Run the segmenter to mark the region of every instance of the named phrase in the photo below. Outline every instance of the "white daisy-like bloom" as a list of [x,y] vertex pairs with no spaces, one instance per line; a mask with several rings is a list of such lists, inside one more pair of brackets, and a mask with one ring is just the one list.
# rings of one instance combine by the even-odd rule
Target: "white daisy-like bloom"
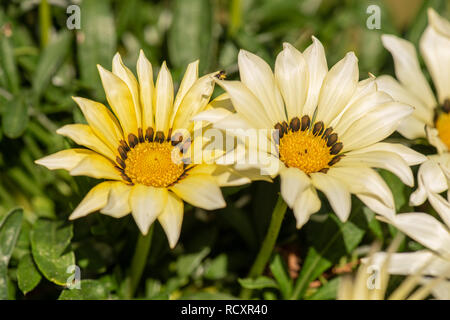
[[448,215],[450,211],[450,194],[447,194],[447,200],[439,194],[449,189],[450,183],[450,157],[449,153],[450,143],[450,22],[437,14],[431,7],[428,11],[428,25],[420,40],[420,51],[433,81],[437,96],[435,96],[420,67],[419,61],[413,44],[405,40],[392,35],[382,35],[382,41],[387,50],[391,52],[394,60],[396,76],[398,81],[390,76],[380,76],[376,81],[379,89],[386,92],[396,100],[413,106],[415,110],[412,115],[403,121],[397,130],[408,139],[427,138],[430,144],[437,148],[437,155],[429,156],[427,161],[421,165],[418,175],[418,182],[419,188],[411,195],[410,204],[414,206],[420,205],[428,199],[431,205],[442,215]]
[[[450,299],[450,220],[443,220],[443,224],[431,215],[424,213],[415,212],[399,214],[390,219],[382,218],[380,219],[393,225],[407,235],[427,248],[416,252],[394,253],[389,259],[388,268],[388,272],[392,274],[406,275],[417,274],[422,275],[421,282],[426,283],[433,281],[428,277],[443,277],[448,280],[438,283],[432,290],[433,295],[439,299]],[[373,265],[381,265],[387,260],[387,253],[378,253],[374,256]]]
[[240,136],[239,129],[254,130],[276,130],[280,135],[273,140],[271,134],[265,137],[270,143],[258,143],[258,156],[265,161],[264,170],[272,177],[281,176],[281,195],[289,207],[293,208],[298,228],[302,227],[313,213],[317,212],[322,205],[316,190],[322,191],[328,199],[332,208],[342,221],[346,221],[351,211],[351,193],[355,195],[375,212],[390,217],[395,214],[394,200],[389,187],[373,168],[381,168],[394,172],[406,185],[413,186],[414,179],[409,166],[419,164],[425,160],[424,156],[400,144],[380,142],[396,130],[400,122],[412,113],[413,108],[406,104],[394,101],[391,96],[377,89],[374,76],[359,81],[358,60],[352,51],[329,70],[323,46],[319,40],[313,37],[313,43],[302,53],[287,42],[276,60],[274,73],[264,59],[241,49],[238,60],[241,81],[216,80],[229,95],[237,113],[218,108],[201,113],[194,118],[213,122],[215,127],[228,130],[235,129],[235,135]]
[[179,239],[184,211],[184,201],[194,206],[209,210],[222,208],[226,205],[219,186],[247,184],[249,179],[233,172],[226,167],[214,164],[214,159],[223,154],[223,150],[204,150],[207,140],[192,134],[196,126],[189,120],[192,116],[217,104],[227,104],[227,97],[222,95],[210,102],[214,86],[214,74],[198,77],[198,61],[191,63],[187,68],[176,95],[171,75],[165,63],[161,67],[155,83],[152,66],[141,50],[137,65],[137,79],[123,63],[119,54],[114,57],[112,72],[98,66],[101,79],[111,111],[103,104],[80,97],[73,98],[83,113],[88,124],[70,124],[58,129],[57,133],[70,138],[79,145],[86,147],[64,150],[35,161],[51,170],[64,169],[74,176],[82,175],[104,180],[90,190],[71,215],[69,219],[78,219],[96,211],[117,218],[131,213],[142,234],[146,234],[155,220],[159,221],[167,236],[170,247],[174,247]]

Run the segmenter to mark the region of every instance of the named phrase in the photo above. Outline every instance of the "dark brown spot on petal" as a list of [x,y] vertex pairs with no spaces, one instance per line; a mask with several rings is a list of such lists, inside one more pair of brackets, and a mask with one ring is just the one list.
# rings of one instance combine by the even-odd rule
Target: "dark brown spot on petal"
[[113,166],[122,173],[124,173],[124,170],[120,167],[116,165],[117,166]]
[[331,134],[333,130],[332,127],[328,127],[330,128],[327,128],[324,132],[322,136],[323,139],[327,139],[330,134]]
[[283,134],[286,134],[288,131],[288,127],[289,129],[288,123],[285,121],[283,121],[281,125],[282,126]]
[[343,148],[343,144],[340,142],[338,143],[337,143],[332,146],[330,150],[330,154],[335,155],[339,153],[342,149]]
[[442,110],[446,113],[450,113],[450,98],[449,98],[445,99],[445,100],[442,106]]
[[295,117],[291,120],[290,125],[290,129],[294,132],[298,131],[300,128],[300,121],[298,117]]
[[316,135],[320,135],[323,133],[324,127],[324,123],[322,121],[318,121],[320,122],[315,123],[313,129],[313,134]]
[[117,156],[116,157],[116,161],[121,167],[121,168],[125,169],[126,166],[124,161],[123,161],[121,157]]
[[143,129],[142,128],[138,128],[138,132],[139,142],[142,143],[145,141],[143,133]]
[[182,142],[183,138],[182,134],[178,132],[176,133],[171,138],[171,142],[172,146],[175,146]]
[[122,159],[125,160],[127,159],[127,152],[124,147],[120,146],[119,145],[118,150],[119,154]]
[[128,141],[131,148],[134,148],[139,142],[138,138],[134,134],[130,133],[128,136]]
[[167,141],[171,141],[171,138],[173,129],[171,127],[168,132],[167,139]]
[[328,164],[330,166],[334,165],[335,164],[340,161],[343,156],[344,155],[338,155],[334,157],[333,158]]
[[149,142],[153,142],[154,135],[154,131],[152,127],[148,127],[146,131],[145,139]]
[[332,133],[334,134],[329,135],[327,142],[327,146],[329,147],[336,143],[338,139],[338,135],[336,133]]
[[325,174],[328,172],[329,168],[322,168],[322,169],[318,171]]
[[121,140],[120,143],[120,145],[124,148],[126,152],[130,151],[130,147],[128,145],[125,140]]
[[275,132],[278,132],[278,137],[281,139],[283,136],[284,135],[282,125],[279,123],[278,123],[274,126],[276,130]]
[[310,126],[310,120],[309,116],[306,115],[302,117],[301,122],[301,131],[303,131],[307,130]]
[[164,133],[161,131],[157,131],[155,135],[155,141],[160,143],[164,142],[165,138],[164,137]]
[[123,173],[122,175],[121,173],[121,177],[126,181],[130,183],[132,183],[132,181],[127,175]]

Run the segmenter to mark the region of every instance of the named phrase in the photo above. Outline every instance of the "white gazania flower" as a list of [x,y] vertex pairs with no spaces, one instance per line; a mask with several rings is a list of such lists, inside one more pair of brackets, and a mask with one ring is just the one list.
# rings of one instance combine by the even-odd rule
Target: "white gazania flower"
[[[414,252],[396,253],[389,258],[388,267],[388,272],[392,274],[408,275],[415,274],[419,274],[422,283],[430,283],[429,277],[443,277],[448,280],[441,282],[434,287],[432,291],[435,297],[441,299],[450,299],[450,216],[448,211],[444,224],[429,214],[415,212],[399,214],[389,219],[383,218],[380,219],[393,225],[407,235],[427,248],[429,250],[422,250]],[[384,263],[387,257],[385,253],[377,253],[374,257],[373,265],[379,265]]]
[[[114,58],[112,73],[99,66],[99,71],[109,105],[113,112],[101,103],[78,97],[74,98],[84,115],[88,124],[69,124],[56,131],[88,149],[78,148],[61,151],[36,161],[50,169],[64,169],[69,171],[71,175],[83,175],[106,180],[93,187],[71,215],[69,219],[76,219],[98,210],[102,213],[117,218],[127,215],[131,212],[141,232],[146,235],[151,224],[158,219],[167,235],[170,246],[174,247],[179,238],[183,215],[183,200],[195,206],[209,210],[225,207],[225,203],[219,186],[227,183],[231,175],[226,169],[199,161],[208,161],[200,148],[200,154],[194,154],[192,149],[197,145],[195,136],[191,136],[193,124],[189,119],[197,113],[211,107],[214,101],[208,104],[214,87],[213,74],[198,78],[198,61],[191,63],[188,67],[175,97],[171,75],[164,62],[154,84],[152,66],[141,50],[137,65],[138,82],[130,70],[123,63],[118,53]],[[249,183],[248,179],[235,179],[234,184]],[[218,102],[223,102],[223,97],[217,97]],[[213,175],[216,171],[221,174],[217,176]],[[196,156],[195,162],[190,156]],[[204,141],[199,141],[202,148]]]
[[308,221],[309,216],[320,209],[321,205],[316,189],[322,191],[328,199],[332,208],[343,222],[347,219],[351,211],[351,194],[355,194],[371,209],[382,215],[391,216],[395,213],[393,197],[388,186],[373,168],[381,168],[393,171],[406,185],[413,186],[414,180],[409,166],[419,164],[425,160],[424,156],[402,145],[380,142],[394,132],[401,121],[412,113],[413,108],[405,104],[396,102],[387,94],[378,90],[373,76],[359,82],[358,60],[352,51],[329,70],[322,44],[313,36],[313,43],[302,53],[286,42],[282,52],[277,56],[274,74],[266,62],[252,53],[241,50],[238,60],[241,82],[216,80],[228,92],[237,113],[218,108],[202,113],[195,118],[211,121],[217,128],[236,129],[236,135],[240,135],[238,129],[278,129],[279,139],[266,138],[273,141],[264,149],[264,143],[259,144],[258,154],[265,155],[264,161],[271,161],[265,170],[272,176],[281,175],[281,193],[285,201],[294,211],[298,228]]
[[420,40],[420,50],[432,79],[437,92],[437,97],[435,97],[421,69],[415,49],[412,43],[392,35],[382,35],[382,43],[393,55],[396,75],[399,81],[389,76],[380,76],[376,81],[379,89],[386,92],[396,100],[413,106],[415,110],[412,115],[403,121],[397,130],[408,139],[427,138],[430,144],[437,148],[438,154],[432,156],[420,167],[418,179],[420,188],[411,196],[410,203],[415,206],[422,204],[427,198],[434,208],[441,214],[450,212],[450,198],[445,199],[438,194],[450,189],[450,162],[449,158],[450,138],[450,22],[439,16],[433,9],[428,9],[428,16],[429,24]]

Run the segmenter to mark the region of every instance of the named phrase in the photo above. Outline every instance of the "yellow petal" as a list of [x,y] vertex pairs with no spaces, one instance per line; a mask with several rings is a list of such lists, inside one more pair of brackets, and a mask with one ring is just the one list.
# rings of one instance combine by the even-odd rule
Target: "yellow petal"
[[155,105],[155,123],[156,131],[162,131],[166,134],[168,133],[170,116],[172,111],[174,95],[174,90],[173,86],[172,77],[167,67],[165,62],[163,62],[156,82]]
[[70,174],[74,176],[78,176],[83,175],[99,179],[123,180],[118,170],[114,166],[112,162],[106,158],[94,152],[85,156],[74,168],[70,170]]
[[131,212],[131,208],[129,202],[129,197],[132,187],[128,185],[121,182],[115,182],[111,185],[111,189],[109,194],[107,203],[100,212],[103,214],[108,215],[117,218],[123,217]]
[[173,249],[178,241],[180,235],[183,218],[183,201],[173,193],[169,193],[166,206],[164,208],[162,213],[158,217],[158,219],[165,232],[169,242],[170,247]]
[[89,191],[85,197],[79,204],[70,216],[69,219],[72,220],[85,216],[90,213],[101,209],[106,205],[112,182],[102,182],[94,187]]
[[150,186],[140,185],[135,185],[131,191],[129,199],[133,217],[142,234],[146,235],[150,226],[161,213],[167,202],[168,193],[166,188],[155,188]]
[[138,82],[133,74],[123,63],[119,53],[116,53],[113,59],[112,68],[113,73],[126,83],[131,94],[134,106],[138,128],[141,124],[141,111]]
[[87,99],[79,97],[73,97],[74,101],[78,104],[83,114],[94,133],[113,150],[118,150],[119,142],[124,138],[119,124],[114,116],[103,104]]
[[181,198],[192,205],[208,210],[212,210],[225,207],[226,205],[219,186],[214,178],[209,175],[204,174],[188,175],[186,178],[182,179],[170,188],[173,191]]
[[70,171],[75,167],[88,155],[95,153],[91,151],[86,149],[66,149],[68,150],[63,150],[42,158],[35,161],[36,164],[42,165],[46,167],[51,170],[62,169]]
[[132,95],[126,83],[117,76],[99,65],[97,65],[108,102],[109,105],[116,115],[121,125],[126,137],[130,133],[138,134],[138,124],[135,110]]
[[114,161],[116,156],[114,152],[103,142],[97,137],[89,125],[81,124],[68,124],[58,129],[56,132],[61,135],[65,136],[69,138],[79,145],[82,145],[103,155]]
[[154,94],[153,71],[152,66],[148,59],[145,56],[144,52],[141,49],[137,64],[137,72],[139,81],[140,89],[140,95],[142,111],[142,127],[144,131],[149,127],[153,127],[154,122],[153,119],[153,98]]

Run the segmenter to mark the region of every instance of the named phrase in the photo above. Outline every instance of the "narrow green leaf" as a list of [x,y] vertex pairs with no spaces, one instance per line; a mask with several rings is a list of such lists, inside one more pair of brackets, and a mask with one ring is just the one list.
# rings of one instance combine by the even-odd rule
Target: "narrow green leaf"
[[8,299],[8,284],[7,269],[11,255],[16,244],[20,231],[22,223],[23,211],[21,208],[17,208],[10,211],[0,224],[0,300],[4,300]]
[[32,87],[35,100],[38,100],[50,82],[51,78],[59,68],[70,51],[72,35],[69,31],[63,31],[50,43],[45,48],[41,54],[39,60],[35,73],[32,80]]
[[54,221],[44,220],[38,220],[35,224],[30,234],[33,258],[42,274],[49,280],[59,285],[65,285],[70,275],[67,271],[69,266],[75,265],[75,256],[73,252],[70,248],[70,242],[73,235],[72,225]]
[[10,38],[2,34],[0,36],[0,66],[5,76],[7,84],[7,87],[10,92],[14,94],[19,91],[20,82],[17,67],[13,50],[14,49]]
[[23,294],[26,294],[34,289],[39,283],[42,277],[37,268],[32,258],[31,254],[26,254],[19,262],[18,269],[17,271],[18,285]]
[[80,280],[80,288],[67,289],[63,290],[60,296],[59,295],[59,300],[104,300],[108,298],[108,292],[102,284],[102,283],[96,280]]
[[184,255],[178,258],[176,265],[177,269],[177,272],[180,277],[185,277],[191,275],[191,274],[200,264],[203,259],[209,254],[210,250],[210,248],[206,247],[201,250],[201,251],[191,254]]
[[200,72],[204,71],[209,65],[212,34],[212,9],[210,0],[192,0],[188,1],[182,0],[176,0],[174,3],[174,12],[173,21],[170,29],[168,38],[169,54],[170,60],[175,67],[180,67],[184,68],[190,62],[200,59]]
[[261,276],[255,279],[251,278],[238,279],[238,281],[241,285],[243,287],[247,289],[255,289],[274,288],[278,288],[278,286],[276,282],[272,279],[265,276]]
[[9,138],[13,139],[17,138],[21,136],[25,130],[27,126],[29,118],[28,111],[28,104],[23,94],[16,96],[6,104],[4,112],[2,119],[2,125],[3,131]]
[[220,279],[225,277],[227,273],[228,258],[226,254],[221,254],[218,256],[213,260],[211,262],[206,268],[204,276],[206,279],[215,280]]
[[287,298],[291,295],[293,287],[292,280],[289,276],[288,272],[279,254],[277,254],[274,258],[269,267],[272,273],[278,284],[283,297],[283,298]]
[[99,64],[110,70],[113,56],[116,50],[116,31],[114,22],[114,18],[112,13],[110,0],[103,1],[93,0],[83,0],[81,7],[81,29],[78,33],[77,38],[78,60],[82,82],[87,86],[94,89],[94,95],[98,98],[104,97],[100,79],[96,65]]

